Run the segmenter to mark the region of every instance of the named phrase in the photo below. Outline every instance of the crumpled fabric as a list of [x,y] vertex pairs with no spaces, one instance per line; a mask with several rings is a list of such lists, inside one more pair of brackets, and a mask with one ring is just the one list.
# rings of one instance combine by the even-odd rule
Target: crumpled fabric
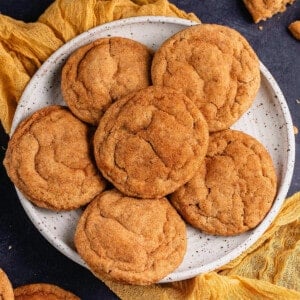
[[[202,274],[192,279],[166,284],[159,284],[148,286],[135,286],[116,283],[104,277],[100,279],[116,294],[122,299],[134,300],[151,299],[189,299],[220,299],[224,300],[245,299],[300,299],[300,271],[299,240],[300,192],[286,200],[277,218],[260,239],[242,255],[222,268],[206,274]],[[93,0],[56,0],[35,23],[25,23],[0,14],[0,78],[0,118],[6,132],[10,131],[12,119],[19,99],[26,85],[35,72],[52,53],[67,41],[79,34],[91,28],[109,21],[128,17],[146,15],[160,15],[180,17],[200,22],[195,14],[182,11],[166,0],[113,0],[109,1]]]

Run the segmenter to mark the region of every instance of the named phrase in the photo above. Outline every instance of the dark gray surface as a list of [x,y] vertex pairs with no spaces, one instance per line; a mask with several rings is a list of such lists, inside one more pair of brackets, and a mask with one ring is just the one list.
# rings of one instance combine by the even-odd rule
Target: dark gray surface
[[[83,299],[117,299],[107,288],[88,271],[66,258],[46,241],[31,223],[20,204],[13,186],[7,177],[5,170],[1,164],[0,171],[0,266],[6,271],[14,286],[37,282],[46,282],[56,284],[75,293]],[[296,1],[294,5],[290,6],[285,13],[277,15],[270,20],[255,25],[241,0],[205,0],[199,1],[173,0],[172,3],[187,11],[193,11],[204,23],[216,23],[230,26],[238,30],[245,36],[256,51],[260,59],[275,77],[285,96],[289,106],[295,126],[300,127],[300,104],[295,100],[300,99],[300,41],[296,41],[287,30],[288,23],[300,18],[300,2]],[[53,1],[49,0],[12,0],[8,1],[0,1],[0,12],[25,21],[35,21],[42,12]],[[296,162],[293,180],[288,195],[300,190],[300,158],[299,146],[300,133],[296,138]],[[8,138],[0,127],[0,160],[3,160]],[[263,26],[263,30],[259,30],[258,25]]]

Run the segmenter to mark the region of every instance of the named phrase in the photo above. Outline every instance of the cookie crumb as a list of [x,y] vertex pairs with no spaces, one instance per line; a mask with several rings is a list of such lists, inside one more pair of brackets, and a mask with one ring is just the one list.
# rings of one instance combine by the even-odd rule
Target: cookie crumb
[[12,248],[12,246],[10,244],[8,247],[8,250],[11,250]]
[[261,31],[263,30],[263,26],[261,25],[257,27],[259,28],[258,29]]
[[297,135],[299,131],[297,127],[295,126],[293,126],[294,135]]
[[300,99],[296,99],[296,103],[299,104],[300,104]]

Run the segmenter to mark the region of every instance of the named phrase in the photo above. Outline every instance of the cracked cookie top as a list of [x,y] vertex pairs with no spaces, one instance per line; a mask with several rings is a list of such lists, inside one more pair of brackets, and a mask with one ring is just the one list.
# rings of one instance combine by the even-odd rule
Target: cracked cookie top
[[98,195],[88,206],[80,218],[75,235],[75,245],[79,253],[89,266],[94,274],[101,277],[105,275],[112,279],[125,283],[144,285],[152,284],[160,280],[177,268],[183,259],[186,249],[187,242],[186,233],[186,226],[184,222],[166,198],[156,199],[138,199],[126,196],[115,190],[111,190]]
[[39,299],[48,300],[80,300],[80,298],[76,296],[72,293],[61,288],[55,285],[43,283],[38,283],[34,284],[31,284],[18,287],[15,290],[14,288],[15,300],[41,300]]
[[63,97],[72,112],[79,118],[84,121],[93,125],[98,125],[99,120],[107,108],[116,100],[130,92],[146,87],[150,85],[150,69],[152,57],[152,52],[144,45],[136,41],[119,37],[112,37],[110,38],[103,38],[82,47],[75,51],[67,61],[62,71],[61,87]]
[[270,209],[276,194],[277,179],[272,160],[269,154],[262,144],[252,137],[242,132],[231,130],[224,130],[211,135],[207,155],[205,160],[193,178],[186,184],[171,195],[171,201],[183,218],[193,226],[202,230],[207,233],[217,235],[235,235],[244,232],[257,226],[262,220]]
[[244,37],[239,33],[233,29],[224,26],[212,24],[202,24],[193,26],[179,32],[164,42],[155,54],[153,59],[151,72],[153,85],[168,86],[182,92],[192,99],[205,117],[211,132],[229,128],[251,105],[257,93],[260,83],[260,78],[259,61],[254,51]]
[[106,112],[102,118],[94,136],[94,151],[96,162],[103,175],[121,191],[127,195],[144,198],[158,198],[166,195],[174,191],[192,177],[200,165],[206,154],[208,143],[208,126],[202,114],[191,100],[183,94],[166,87],[151,87],[132,93],[114,103]]
[[16,186],[27,198],[40,207],[56,210],[67,210],[77,208],[89,202],[99,193],[105,188],[105,182],[94,164],[92,157],[90,141],[92,132],[87,125],[79,120],[65,107],[53,105],[42,109],[34,113],[19,125],[9,141],[4,162],[7,172],[12,181]]

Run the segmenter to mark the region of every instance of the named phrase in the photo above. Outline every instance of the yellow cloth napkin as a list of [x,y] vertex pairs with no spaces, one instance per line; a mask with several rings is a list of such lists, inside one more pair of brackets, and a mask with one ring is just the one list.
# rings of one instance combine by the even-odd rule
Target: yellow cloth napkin
[[[300,204],[300,192],[286,201],[278,217],[262,237],[245,253],[232,262],[216,271],[187,280],[169,284],[153,285],[148,287],[124,285],[102,278],[106,285],[122,299],[153,299],[260,299],[300,299],[300,267],[299,244],[300,230],[299,226]],[[94,26],[121,18],[143,15],[156,15],[175,16],[200,21],[194,14],[184,12],[166,0],[113,0],[109,1],[93,0],[56,0],[35,23],[26,24],[0,14],[0,76],[0,118],[5,130],[9,132],[16,105],[28,81],[45,59],[66,41]]]

